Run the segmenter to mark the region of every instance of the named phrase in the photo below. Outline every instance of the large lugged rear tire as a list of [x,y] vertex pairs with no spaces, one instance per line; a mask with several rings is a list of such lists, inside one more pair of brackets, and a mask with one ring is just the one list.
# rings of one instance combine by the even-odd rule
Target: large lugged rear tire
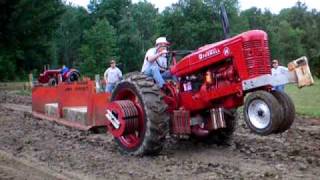
[[273,133],[282,133],[289,129],[293,123],[295,118],[295,107],[293,102],[291,99],[285,92],[273,91],[272,93],[276,98],[280,104],[283,109],[283,113],[284,113],[283,117],[278,129],[274,131],[276,132]]
[[152,80],[148,80],[146,75],[135,73],[120,82],[115,88],[112,94],[111,101],[124,100],[129,100],[133,102],[140,110],[141,114],[140,113],[139,131],[129,136],[122,136],[114,139],[120,147],[120,150],[128,154],[135,155],[151,155],[158,154],[162,150],[165,139],[165,137],[169,130],[169,117],[166,111],[167,106],[165,104],[162,100],[162,96],[160,94],[160,90],[157,86]]
[[257,134],[262,135],[268,135],[276,131],[279,127],[281,121],[283,117],[283,111],[279,103],[275,97],[270,93],[266,91],[256,91],[252,93],[251,93],[246,99],[244,106],[244,118],[246,123],[251,130],[252,131]]
[[67,78],[67,82],[73,82],[81,80],[80,79],[80,73],[76,71],[72,71],[72,73],[71,71]]
[[48,86],[53,87],[57,85],[58,83],[57,79],[53,77],[51,78],[50,78],[48,82]]

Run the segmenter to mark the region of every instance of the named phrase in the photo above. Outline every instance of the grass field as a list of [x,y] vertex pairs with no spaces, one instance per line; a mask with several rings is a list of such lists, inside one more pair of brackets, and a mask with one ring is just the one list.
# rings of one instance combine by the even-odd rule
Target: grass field
[[296,86],[294,85],[290,85],[286,86],[286,90],[285,90],[290,96],[293,100],[298,114],[307,116],[320,118],[320,79],[315,79],[315,83],[313,86],[307,87],[300,89]]

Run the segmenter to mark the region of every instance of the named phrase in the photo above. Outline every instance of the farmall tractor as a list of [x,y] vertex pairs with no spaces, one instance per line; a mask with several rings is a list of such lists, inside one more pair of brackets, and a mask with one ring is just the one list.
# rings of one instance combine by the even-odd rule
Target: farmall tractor
[[[216,43],[206,45],[187,55],[177,62],[175,55],[180,52],[172,52],[172,62],[170,70],[172,74],[178,77],[178,82],[168,81],[162,89],[157,86],[153,79],[140,73],[130,73],[120,82],[116,86],[112,93],[99,93],[99,82],[89,81],[82,81],[71,83],[61,83],[54,87],[40,86],[34,87],[32,91],[33,112],[34,116],[85,130],[100,128],[105,128],[112,135],[122,151],[134,155],[156,154],[160,152],[167,135],[179,137],[190,136],[207,143],[227,141],[234,131],[237,120],[237,108],[243,106],[243,114],[245,122],[254,133],[261,135],[269,135],[275,133],[281,133],[289,129],[295,119],[295,110],[293,102],[287,94],[283,92],[272,91],[272,86],[279,84],[296,83],[301,87],[313,84],[306,57],[297,59],[289,64],[289,71],[286,75],[276,76],[271,76],[270,58],[267,34],[260,30],[252,30]],[[224,31],[228,32],[227,19],[223,17]]]
[[74,69],[68,69],[68,71],[64,72],[62,72],[62,69],[50,69],[48,65],[47,64],[44,68],[43,73],[42,72],[38,78],[38,83],[43,84],[45,84],[49,86],[55,86],[60,82],[71,82],[78,81],[80,78],[80,73],[78,70]]

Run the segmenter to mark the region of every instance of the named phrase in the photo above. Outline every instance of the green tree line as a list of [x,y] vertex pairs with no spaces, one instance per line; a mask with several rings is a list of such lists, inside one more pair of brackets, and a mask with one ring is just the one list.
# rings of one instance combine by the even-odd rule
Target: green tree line
[[254,7],[240,12],[238,0],[180,0],[176,3],[171,5],[161,12],[153,5],[145,0],[134,4],[131,0],[91,0],[86,9],[82,7],[75,7],[70,4],[66,4],[63,0],[0,0],[0,81],[9,81],[26,79],[26,74],[32,72],[36,75],[42,71],[42,65],[49,64],[54,68],[59,68],[62,64],[79,69],[83,75],[92,76],[98,73],[102,74],[107,67],[110,59],[115,58],[121,65],[124,72],[140,70],[146,50],[154,45],[155,39],[159,36],[166,36],[172,43],[172,49],[195,49],[205,44],[212,43],[223,39],[223,32],[220,21],[219,8],[221,3],[225,4],[231,27],[231,36],[252,29],[261,29],[268,33],[272,58],[277,58],[283,64],[304,55],[308,56],[313,74],[320,76],[320,12],[298,1],[294,7],[281,10],[278,14],[271,13],[268,9],[261,9]]

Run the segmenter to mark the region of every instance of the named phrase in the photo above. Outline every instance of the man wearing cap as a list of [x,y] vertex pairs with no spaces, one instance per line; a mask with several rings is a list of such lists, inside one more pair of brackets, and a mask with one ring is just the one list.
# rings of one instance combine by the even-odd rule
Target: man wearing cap
[[[275,60],[272,60],[272,67],[271,72],[272,70],[272,76],[276,76],[280,75],[285,74],[289,71],[288,70],[287,68],[283,66],[279,66],[279,63],[277,59],[273,59]],[[274,85],[273,90],[280,91],[284,91],[285,85],[277,85],[279,86],[275,86]]]
[[116,63],[115,60],[111,60],[110,62],[110,66],[104,73],[104,79],[106,82],[106,86],[105,91],[111,93],[117,82],[121,80],[122,78],[122,73],[120,69],[116,67]]
[[[171,77],[170,71],[166,70],[167,66],[167,62],[166,55],[168,53],[167,49],[170,43],[166,40],[166,37],[158,37],[156,41],[155,47],[149,49],[146,54],[144,60],[143,66],[142,67],[141,72],[147,75],[148,76],[153,77],[159,87],[162,88],[165,82],[163,78],[168,79]],[[164,71],[161,74],[160,70]]]

